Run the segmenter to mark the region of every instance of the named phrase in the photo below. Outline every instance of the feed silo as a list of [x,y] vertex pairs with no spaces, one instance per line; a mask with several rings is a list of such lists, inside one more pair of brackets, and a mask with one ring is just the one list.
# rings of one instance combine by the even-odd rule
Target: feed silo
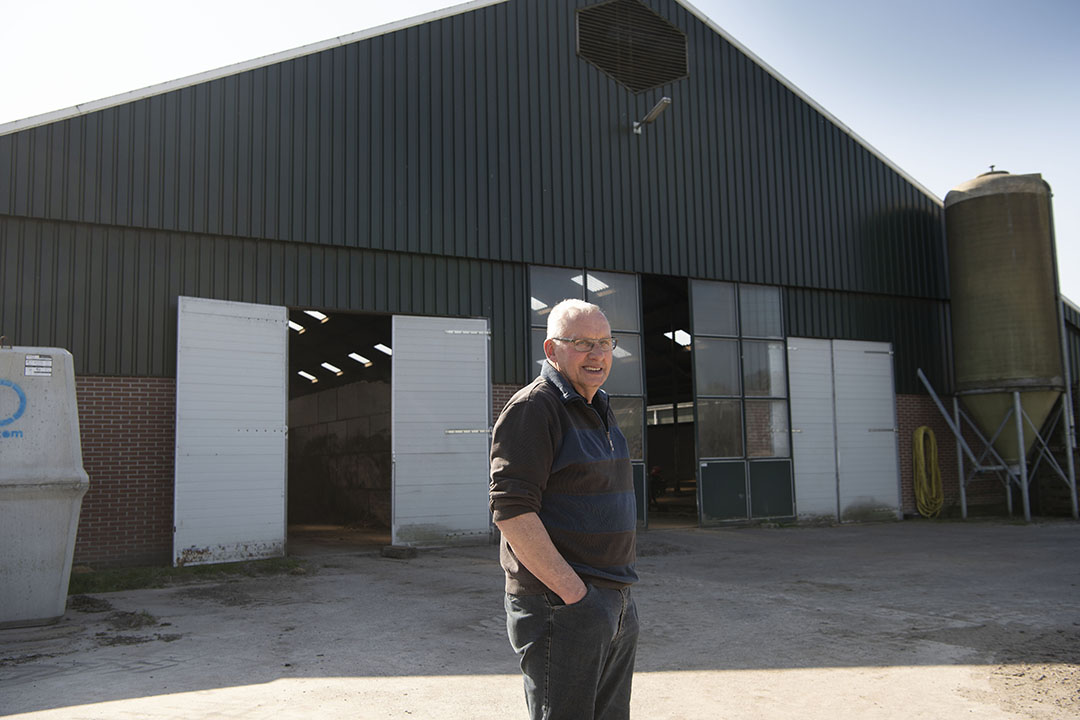
[[[975,421],[990,438],[1001,427],[1019,394],[1020,402],[1035,428],[1040,428],[1065,389],[1058,307],[1049,186],[1039,174],[1014,175],[993,170],[952,189],[945,197],[946,234],[949,250],[952,323],[957,391]],[[1001,430],[994,445],[1001,458],[1014,469],[1021,466],[1035,439],[1035,432],[1025,428],[1023,449],[1013,423]]]

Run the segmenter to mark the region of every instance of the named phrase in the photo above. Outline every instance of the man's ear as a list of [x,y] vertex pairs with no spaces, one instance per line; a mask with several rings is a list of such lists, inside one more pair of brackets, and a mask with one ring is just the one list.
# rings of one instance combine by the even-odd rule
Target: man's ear
[[555,346],[555,341],[549,338],[545,340],[543,345],[546,358],[554,365],[557,367],[556,362],[556,357],[554,352]]

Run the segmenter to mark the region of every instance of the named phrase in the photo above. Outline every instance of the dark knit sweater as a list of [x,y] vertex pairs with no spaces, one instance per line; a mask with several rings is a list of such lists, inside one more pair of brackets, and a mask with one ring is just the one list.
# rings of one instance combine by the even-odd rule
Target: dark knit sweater
[[[635,558],[636,509],[627,442],[618,428],[605,391],[598,390],[591,405],[546,361],[539,377],[512,397],[494,426],[491,457],[490,506],[495,522],[536,511],[560,554],[585,581],[601,587],[623,587],[636,581]],[[506,592],[517,595],[538,594],[548,589],[520,563],[504,537],[501,543],[501,562],[506,574]]]

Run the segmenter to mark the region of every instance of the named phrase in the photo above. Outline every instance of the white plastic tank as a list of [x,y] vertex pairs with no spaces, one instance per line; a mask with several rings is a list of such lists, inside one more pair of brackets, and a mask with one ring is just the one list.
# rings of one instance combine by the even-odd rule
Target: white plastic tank
[[72,357],[68,351],[56,348],[0,347],[0,550],[0,628],[39,625],[55,622],[64,615],[81,503],[89,484],[83,467]]

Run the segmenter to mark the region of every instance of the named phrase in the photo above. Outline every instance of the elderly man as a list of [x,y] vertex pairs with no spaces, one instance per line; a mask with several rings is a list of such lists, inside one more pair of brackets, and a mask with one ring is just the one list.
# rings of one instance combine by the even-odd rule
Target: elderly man
[[507,625],[510,642],[519,656],[530,716],[535,719],[609,720],[629,717],[629,704],[639,622],[629,587],[634,581],[636,510],[627,444],[618,428],[606,393],[600,389],[610,372],[615,340],[601,308],[579,300],[565,300],[551,309],[544,347],[546,358],[539,376],[510,399],[494,427],[491,457],[490,506],[501,535],[501,563],[505,573]]

